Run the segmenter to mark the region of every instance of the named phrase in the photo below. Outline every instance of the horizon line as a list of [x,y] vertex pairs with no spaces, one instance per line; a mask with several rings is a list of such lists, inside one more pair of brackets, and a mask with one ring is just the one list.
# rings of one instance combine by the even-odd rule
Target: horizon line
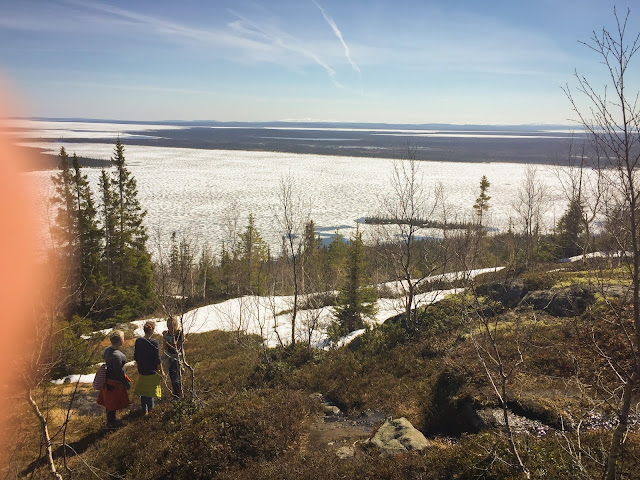
[[196,119],[190,120],[172,119],[138,120],[88,117],[28,116],[0,117],[0,121],[15,120],[54,121],[82,121],[100,123],[121,123],[140,124],[163,123],[168,124],[177,123],[209,123],[232,124],[313,124],[374,125],[407,126],[456,126],[464,127],[477,126],[522,127],[542,126],[547,127],[575,127],[579,129],[583,126],[576,122],[572,123],[568,119],[567,123],[541,123],[537,122],[529,123],[469,123],[427,122],[398,122],[339,120],[301,119],[267,120],[230,120]]

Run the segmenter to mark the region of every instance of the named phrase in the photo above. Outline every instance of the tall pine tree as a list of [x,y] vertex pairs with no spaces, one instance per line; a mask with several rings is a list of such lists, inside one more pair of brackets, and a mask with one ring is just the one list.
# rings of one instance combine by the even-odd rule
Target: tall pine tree
[[377,310],[376,304],[377,296],[375,289],[367,286],[366,267],[366,261],[361,232],[357,230],[350,243],[347,254],[347,263],[348,271],[345,282],[339,293],[337,302],[333,309],[337,324],[337,334],[342,335],[364,327],[365,318],[374,316]]
[[73,173],[71,187],[74,199],[75,228],[76,232],[75,241],[75,253],[77,280],[79,291],[79,297],[78,313],[85,315],[89,314],[93,306],[100,296],[100,290],[104,283],[101,260],[101,241],[96,219],[97,214],[91,189],[86,175],[82,174],[77,156],[73,154]]
[[562,257],[571,257],[576,256],[582,253],[582,246],[581,241],[585,230],[584,225],[584,207],[578,198],[574,198],[569,203],[566,210],[558,223],[557,234],[558,245],[561,250]]
[[115,227],[114,202],[113,193],[111,187],[111,180],[106,170],[102,169],[99,182],[100,196],[102,203],[100,215],[102,226],[101,230],[102,234],[104,248],[103,249],[103,262],[107,278],[113,283],[115,280],[115,270],[114,263],[117,256],[116,246],[114,242],[113,237]]
[[487,193],[490,186],[490,182],[488,181],[487,177],[483,175],[480,182],[480,192],[473,207],[476,213],[478,224],[481,228],[483,225],[483,215],[489,208],[489,201],[491,198]]
[[67,153],[63,147],[60,152],[60,162],[58,174],[52,178],[56,191],[52,201],[57,207],[51,232],[58,258],[63,265],[64,285],[66,292],[68,314],[78,314],[84,317],[91,317],[95,315],[96,302],[100,296],[104,281],[102,272],[101,253],[102,244],[96,218],[96,211],[91,189],[86,175],[83,175],[77,156],[74,154],[71,165]]
[[475,269],[479,260],[481,260],[483,245],[482,240],[485,234],[485,224],[484,213],[488,211],[489,207],[489,201],[491,198],[487,193],[490,186],[490,183],[485,175],[482,175],[480,182],[480,191],[473,208],[475,211],[477,221],[475,225],[474,240],[471,263],[471,269]]
[[303,246],[304,245],[303,251],[301,257],[301,270],[302,276],[301,291],[306,294],[318,292],[324,289],[323,280],[323,274],[321,254],[321,244],[319,236],[315,233],[315,223],[310,219],[305,225]]
[[253,213],[249,213],[248,223],[244,231],[239,235],[238,256],[240,263],[241,282],[246,293],[259,295],[266,292],[265,284],[266,282],[266,263],[270,258],[270,253],[268,245],[263,239],[257,229]]
[[51,232],[55,250],[57,251],[59,256],[64,258],[68,261],[72,261],[73,249],[73,242],[75,235],[74,208],[74,196],[72,190],[72,173],[67,152],[64,147],[60,147],[58,173],[51,177],[55,189],[55,193],[51,200],[52,204],[56,206],[53,223],[51,226]]
[[113,314],[119,320],[129,320],[149,309],[154,298],[151,259],[146,247],[147,235],[143,222],[146,212],[140,205],[138,198],[137,182],[125,165],[124,147],[118,138],[111,160],[114,168],[109,174],[103,170],[100,182],[102,202],[102,216],[103,220],[102,231],[105,245],[103,257],[108,277],[112,285],[112,301],[117,307]]
[[74,205],[74,197],[72,189],[72,172],[66,150],[62,146],[59,153],[59,162],[57,174],[51,177],[56,192],[51,199],[51,203],[54,208],[53,222],[50,226],[50,232],[53,246],[51,260],[55,265],[55,270],[60,273],[61,288],[66,300],[65,310],[70,313],[75,310],[78,290],[76,268],[76,252],[75,245],[76,231]]

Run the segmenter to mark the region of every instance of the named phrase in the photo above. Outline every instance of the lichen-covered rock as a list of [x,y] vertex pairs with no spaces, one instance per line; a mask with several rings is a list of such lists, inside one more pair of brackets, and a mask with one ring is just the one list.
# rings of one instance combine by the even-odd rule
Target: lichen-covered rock
[[336,456],[342,460],[350,458],[355,456],[355,449],[351,446],[344,446],[339,448],[336,452]]
[[526,294],[527,290],[524,285],[523,281],[519,280],[514,280],[507,282],[496,282],[480,285],[476,289],[476,293],[479,295],[485,296],[495,301],[499,302],[507,308],[512,308],[516,306]]
[[430,446],[430,442],[426,439],[422,433],[413,427],[411,423],[405,418],[401,418],[385,422],[378,430],[370,442],[380,450],[382,455],[391,455],[413,451],[421,451]]
[[523,298],[520,304],[522,306],[529,306],[536,310],[543,310],[548,313],[555,316],[562,317],[574,316],[582,314],[590,304],[594,303],[594,293],[588,289],[576,285],[567,288],[547,290],[542,290],[530,292]]
[[606,297],[610,297],[622,299],[629,298],[632,293],[632,289],[630,285],[606,285],[602,287],[602,292]]

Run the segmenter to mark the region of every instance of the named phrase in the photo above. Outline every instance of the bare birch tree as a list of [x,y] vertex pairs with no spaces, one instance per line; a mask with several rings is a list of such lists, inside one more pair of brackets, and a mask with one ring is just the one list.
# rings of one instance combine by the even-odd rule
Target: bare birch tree
[[49,400],[50,380],[60,367],[68,364],[72,355],[74,369],[84,370],[89,367],[93,355],[99,345],[81,339],[76,343],[70,342],[75,336],[74,327],[86,322],[86,318],[74,317],[68,321],[64,319],[64,312],[69,299],[78,296],[77,291],[69,292],[59,286],[67,284],[61,281],[56,269],[52,268],[47,280],[47,291],[55,293],[46,294],[39,290],[33,292],[34,301],[30,320],[32,331],[28,343],[21,351],[21,356],[16,359],[22,378],[22,384],[25,400],[38,421],[40,430],[41,454],[44,456],[50,476],[57,480],[63,478],[54,459],[54,445],[63,446],[64,465],[67,469],[67,446],[66,438],[70,415],[77,389],[71,395],[63,422],[52,431],[50,421],[51,404]]
[[640,379],[640,226],[639,209],[640,193],[637,176],[640,159],[640,119],[639,92],[636,78],[629,75],[632,60],[640,48],[640,33],[627,32],[630,10],[620,17],[614,7],[616,29],[611,31],[604,28],[599,32],[594,31],[590,39],[581,43],[594,52],[605,70],[609,82],[601,88],[595,85],[586,77],[575,72],[577,98],[568,84],[564,90],[580,124],[584,127],[595,149],[602,154],[602,163],[598,169],[598,174],[611,190],[613,204],[604,209],[607,220],[614,228],[614,236],[629,272],[632,285],[632,310],[630,320],[622,310],[611,324],[625,340],[625,348],[628,358],[617,360],[605,350],[599,349],[621,384],[621,394],[614,396],[618,422],[612,436],[603,478],[614,480],[619,477],[623,449],[627,431],[633,393]]
[[281,178],[279,188],[279,208],[276,214],[276,218],[283,236],[283,254],[287,257],[291,269],[293,289],[293,299],[291,319],[291,345],[295,345],[296,337],[296,324],[299,305],[299,297],[301,293],[302,274],[301,269],[301,259],[304,247],[304,232],[305,226],[309,220],[309,209],[302,198],[296,190],[294,178],[289,173]]
[[[509,403],[510,399],[509,385],[525,362],[525,356],[530,347],[533,334],[536,326],[536,322],[529,323],[521,318],[521,314],[514,314],[510,319],[511,326],[507,327],[507,323],[498,315],[488,316],[478,301],[478,297],[474,296],[468,312],[471,321],[470,326],[470,337],[473,343],[480,362],[497,400],[502,413],[504,425],[504,433],[510,446],[517,468],[524,474],[526,478],[530,478],[530,473],[522,459],[510,419]],[[537,320],[534,313],[533,318]]]
[[598,217],[603,203],[606,199],[606,189],[601,176],[597,174],[601,159],[597,147],[592,155],[586,140],[577,146],[572,137],[569,143],[566,158],[564,162],[564,168],[556,170],[564,198],[568,203],[580,206],[580,224],[584,233],[581,239],[576,237],[576,245],[585,255],[590,252],[593,234],[593,225]]
[[425,249],[421,231],[424,227],[426,220],[433,220],[439,205],[442,201],[441,190],[437,187],[431,192],[427,190],[419,163],[409,150],[408,160],[394,161],[391,179],[391,194],[381,200],[381,212],[386,224],[383,229],[385,246],[384,253],[392,259],[396,273],[396,277],[404,295],[404,313],[408,326],[417,320],[418,293],[428,277],[438,270],[442,269],[446,255],[443,254],[444,240],[440,244],[437,252]]
[[540,178],[537,168],[533,166],[528,166],[526,170],[524,179],[518,193],[518,198],[514,207],[516,212],[516,217],[520,224],[524,240],[524,260],[527,267],[533,260],[535,250],[542,227],[542,214],[547,198],[547,194],[546,187]]

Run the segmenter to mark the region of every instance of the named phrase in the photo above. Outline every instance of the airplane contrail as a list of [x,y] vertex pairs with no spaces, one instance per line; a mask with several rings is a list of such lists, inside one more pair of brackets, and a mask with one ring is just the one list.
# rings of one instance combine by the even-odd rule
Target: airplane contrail
[[343,46],[345,55],[352,67],[359,74],[361,74],[361,70],[355,62],[351,57],[350,50],[347,44],[344,39],[340,30],[335,22],[325,11],[321,5],[316,2],[316,0],[311,0],[315,4],[330,27]]

